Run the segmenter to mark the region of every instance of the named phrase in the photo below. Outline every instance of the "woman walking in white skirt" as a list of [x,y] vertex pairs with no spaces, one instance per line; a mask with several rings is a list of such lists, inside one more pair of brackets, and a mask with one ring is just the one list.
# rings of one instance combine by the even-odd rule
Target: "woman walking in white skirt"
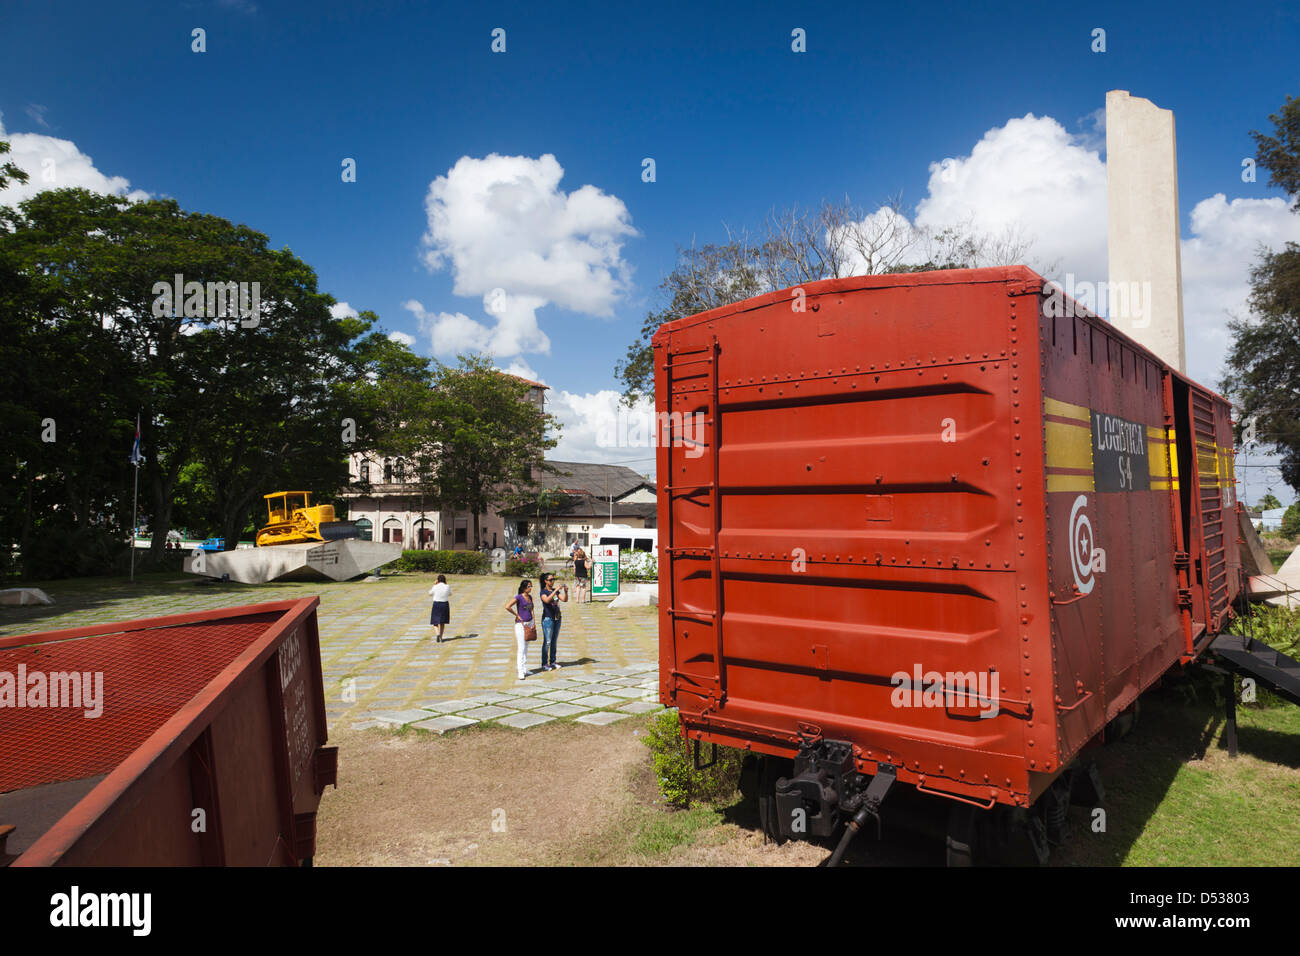
[[536,628],[533,616],[533,601],[531,595],[532,581],[525,579],[520,582],[518,593],[504,605],[504,609],[515,617],[515,633],[517,648],[517,656],[516,667],[518,680],[525,680],[527,675],[526,651],[528,642],[536,639]]

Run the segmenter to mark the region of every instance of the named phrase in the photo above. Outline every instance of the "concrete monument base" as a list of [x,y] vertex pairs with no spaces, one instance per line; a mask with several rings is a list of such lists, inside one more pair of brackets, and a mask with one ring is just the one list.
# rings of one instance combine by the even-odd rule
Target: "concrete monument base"
[[26,587],[0,590],[0,605],[16,605],[53,604],[52,600],[42,589]]
[[185,572],[213,578],[228,576],[230,580],[242,583],[264,583],[275,580],[301,580],[324,579],[343,581],[365,574],[401,557],[401,545],[352,539],[324,542],[306,542],[232,551],[207,553],[187,557],[184,562]]

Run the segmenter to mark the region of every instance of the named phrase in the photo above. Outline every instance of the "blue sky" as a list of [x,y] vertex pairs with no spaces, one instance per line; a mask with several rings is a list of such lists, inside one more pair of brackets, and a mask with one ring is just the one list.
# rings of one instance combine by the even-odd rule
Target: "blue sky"
[[[543,378],[567,428],[562,453],[625,461],[593,438],[616,362],[635,335],[679,244],[723,240],[724,225],[757,227],[769,208],[848,197],[870,210],[898,193],[907,213],[937,223],[964,210],[982,220],[1022,207],[1041,253],[1082,276],[1104,278],[1104,192],[1096,199],[1102,137],[1094,124],[1108,89],[1125,89],[1176,112],[1191,373],[1217,378],[1225,308],[1240,300],[1253,245],[1296,237],[1277,190],[1241,179],[1241,160],[1253,154],[1250,129],[1272,130],[1266,118],[1300,90],[1300,6],[1074,4],[1056,13],[1034,4],[492,4],[199,2],[131,4],[6,2],[0,11],[6,54],[0,65],[0,105],[5,133],[68,140],[85,160],[67,164],[67,176],[125,178],[102,188],[174,197],[183,206],[249,224],[314,267],[322,288],[356,309],[372,309],[425,353],[475,338],[520,346],[497,361]],[[493,154],[525,159],[530,170],[551,153],[564,177],[536,188],[561,205],[591,186],[599,209],[573,219],[597,226],[569,237],[582,246],[572,286],[540,285],[496,260],[491,243],[460,230],[475,210],[454,208],[465,184],[453,178],[442,194],[453,220],[430,247],[430,185],[466,157],[465,180],[502,171],[479,163]],[[522,295],[507,335],[484,309],[484,293],[495,284]],[[937,189],[932,166],[949,157],[970,166],[964,194]],[[1044,151],[1028,173],[1004,157]],[[206,30],[206,53],[191,52],[191,29]],[[357,160],[357,182],[339,177],[344,157]],[[794,28],[806,30],[806,54],[790,50]],[[641,182],[643,158],[655,158],[656,182]],[[489,49],[496,27],[506,30],[506,53]],[[1106,30],[1106,52],[1092,51],[1094,28]],[[989,136],[989,155],[980,161],[975,146]],[[441,269],[425,260],[432,247],[441,252]],[[1057,194],[1066,222],[1052,218]],[[1037,123],[1007,125],[1032,113]]]

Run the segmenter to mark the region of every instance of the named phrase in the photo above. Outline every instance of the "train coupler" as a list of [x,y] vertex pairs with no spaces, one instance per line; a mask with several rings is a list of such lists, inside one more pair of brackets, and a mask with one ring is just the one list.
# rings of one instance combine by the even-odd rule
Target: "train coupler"
[[870,778],[856,771],[852,743],[823,739],[805,744],[794,760],[793,776],[776,780],[775,791],[776,820],[783,838],[828,837],[835,833],[846,818],[852,818],[865,807],[867,816],[876,818],[879,830],[878,809],[894,778],[892,767]]

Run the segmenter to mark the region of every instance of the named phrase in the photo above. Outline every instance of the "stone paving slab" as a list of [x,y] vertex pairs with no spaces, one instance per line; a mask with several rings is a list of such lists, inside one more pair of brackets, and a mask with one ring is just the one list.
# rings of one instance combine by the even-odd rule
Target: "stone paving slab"
[[496,706],[518,709],[528,709],[532,706],[541,706],[546,702],[530,697],[509,697],[496,702]]
[[536,713],[544,714],[557,717],[566,717],[584,713],[588,708],[565,703],[555,703],[548,706],[536,709]]
[[499,718],[518,713],[518,711],[513,709],[496,706],[485,706],[462,712],[463,716],[479,720],[492,719]]
[[519,713],[514,715],[501,718],[496,722],[521,729],[525,729],[552,721],[556,718],[535,713]]
[[619,698],[597,694],[579,698],[572,701],[573,705],[584,706],[590,708],[596,708],[607,707],[622,702]]
[[440,734],[474,724],[475,720],[457,716],[443,715],[418,722],[410,725],[419,729]]
[[430,701],[419,705],[424,709],[430,711],[435,711],[441,713],[451,713],[470,708],[476,705],[479,702],[464,700],[453,700],[449,701]]
[[581,693],[569,690],[558,690],[540,695],[544,698],[553,701],[566,702],[585,695]]
[[575,718],[575,722],[590,724],[594,725],[605,726],[626,718],[629,714],[606,711],[600,711],[582,715]]
[[584,679],[560,678],[547,681],[545,686],[550,689],[570,689],[577,686],[582,686],[590,682]]
[[658,710],[663,709],[663,705],[657,702],[643,701],[635,701],[618,708],[619,711],[626,712],[632,714],[643,714]]
[[429,712],[421,709],[412,709],[401,711],[387,711],[371,712],[367,715],[372,719],[379,720],[400,725],[408,724],[429,717]]
[[643,697],[646,693],[646,689],[635,687],[626,687],[609,691],[610,696],[627,699],[634,699]]

